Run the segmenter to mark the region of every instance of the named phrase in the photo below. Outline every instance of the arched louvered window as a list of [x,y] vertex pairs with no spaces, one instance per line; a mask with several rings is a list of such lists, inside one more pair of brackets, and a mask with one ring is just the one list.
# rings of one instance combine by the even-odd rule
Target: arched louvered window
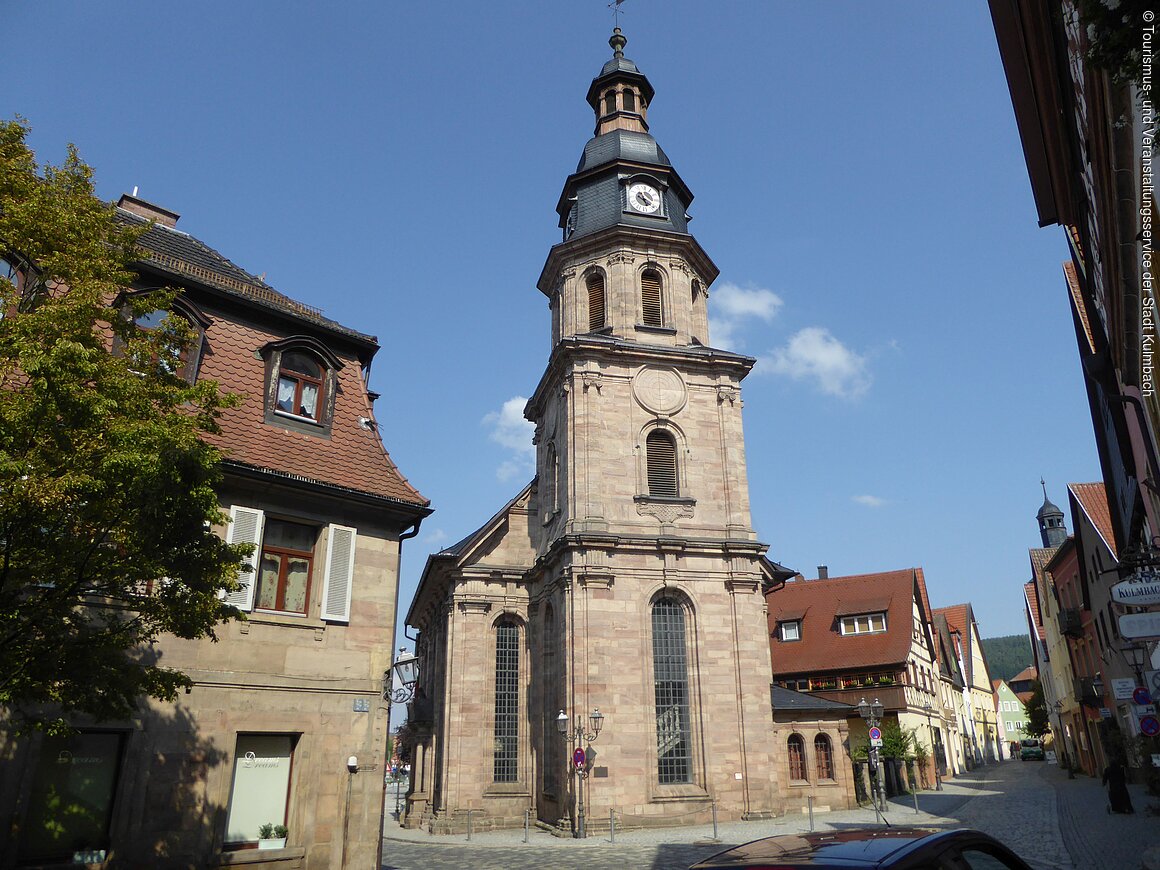
[[630,89],[625,89],[622,93],[622,97],[623,109],[626,111],[635,111],[636,109],[635,93]]
[[657,326],[663,326],[662,288],[660,275],[657,271],[649,269],[642,273],[641,280],[643,321],[644,325]]
[[605,94],[604,101],[605,106],[604,111],[605,114],[613,114],[616,110],[616,94],[615,90],[610,90]]
[[545,467],[545,479],[543,483],[544,504],[543,504],[545,516],[552,516],[559,508],[559,461],[555,446],[551,443],[547,445]]
[[602,328],[606,325],[605,318],[605,285],[603,273],[593,272],[587,276],[586,282],[588,294],[589,316],[589,331],[594,331]]
[[834,771],[831,745],[828,735],[820,734],[815,737],[814,748],[816,763],[817,780],[834,780]]
[[685,610],[680,601],[673,598],[661,598],[655,602],[652,609],[654,696],[657,736],[658,783],[663,784],[686,783],[692,782],[691,739]]
[[791,780],[804,781],[808,779],[806,770],[804,744],[803,738],[798,734],[792,734],[787,740],[787,750]]
[[662,430],[654,430],[646,437],[646,460],[648,484],[648,494],[652,496],[675,497],[679,494],[676,444],[671,434]]
[[513,622],[500,622],[496,629],[494,746],[493,767],[493,780],[498,783],[518,782],[519,663],[519,627]]

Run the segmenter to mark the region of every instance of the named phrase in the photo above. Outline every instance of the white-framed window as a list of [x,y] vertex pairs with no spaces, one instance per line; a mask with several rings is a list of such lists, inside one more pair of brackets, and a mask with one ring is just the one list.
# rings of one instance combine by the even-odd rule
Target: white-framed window
[[[239,575],[239,589],[225,597],[227,602],[244,611],[256,609],[309,616],[313,611],[313,576],[321,528],[284,519],[268,518],[262,509],[234,505],[231,509],[232,520],[227,535],[228,543],[250,543],[256,546],[246,568]],[[332,524],[327,528],[325,562],[320,613],[322,620],[333,622],[349,622],[357,532],[354,528]]]
[[797,641],[801,639],[801,624],[800,620],[789,620],[779,623],[780,637],[781,641]]
[[848,635],[885,632],[886,628],[886,616],[884,612],[843,617],[841,621],[841,634]]

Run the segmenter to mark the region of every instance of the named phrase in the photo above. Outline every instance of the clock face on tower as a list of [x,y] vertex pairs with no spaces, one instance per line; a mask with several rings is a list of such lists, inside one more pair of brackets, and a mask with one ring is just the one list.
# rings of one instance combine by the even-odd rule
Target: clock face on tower
[[627,189],[627,205],[630,210],[644,214],[658,214],[661,207],[661,199],[660,192],[653,186],[642,182],[638,182],[630,185]]

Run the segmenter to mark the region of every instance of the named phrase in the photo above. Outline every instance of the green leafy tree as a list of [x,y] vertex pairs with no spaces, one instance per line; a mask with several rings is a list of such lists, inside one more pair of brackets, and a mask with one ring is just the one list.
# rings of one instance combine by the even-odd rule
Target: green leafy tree
[[226,545],[209,527],[226,522],[215,495],[220,455],[201,435],[216,431],[216,416],[230,402],[211,381],[191,385],[177,375],[183,343],[190,338],[179,317],[166,317],[156,329],[140,328],[134,318],[167,307],[173,291],[126,294],[140,228],[128,228],[116,220],[114,208],[93,196],[92,173],[71,146],[64,165],[39,167],[26,143],[26,123],[0,121],[0,293],[0,712],[15,726],[62,730],[65,715],[77,711],[105,721],[130,715],[142,695],[171,700],[190,680],[162,663],[154,642],[166,633],[187,639],[213,637],[214,626],[239,614],[219,594],[236,588],[238,569],[248,551]]
[[1029,736],[1041,738],[1049,732],[1050,726],[1048,711],[1046,706],[1042,684],[1036,680],[1033,685],[1031,698],[1024,706],[1027,717],[1025,731]]

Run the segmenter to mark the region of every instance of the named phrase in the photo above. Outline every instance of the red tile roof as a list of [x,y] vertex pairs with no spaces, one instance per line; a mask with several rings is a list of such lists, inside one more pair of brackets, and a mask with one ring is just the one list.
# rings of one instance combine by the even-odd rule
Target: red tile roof
[[327,434],[305,434],[265,422],[266,363],[255,354],[268,343],[287,337],[267,330],[251,322],[240,322],[207,309],[203,311],[213,320],[206,333],[206,346],[211,350],[203,356],[198,378],[217,380],[223,390],[243,396],[240,406],[224,411],[220,420],[221,434],[207,438],[226,452],[227,459],[257,468],[418,505],[429,504],[400,473],[383,446],[375,427],[360,425],[360,418],[374,419],[358,359],[336,347],[330,348],[344,365],[337,373],[338,384],[332,424]]
[[1014,683],[1026,680],[1038,680],[1038,670],[1033,666],[1029,666],[1007,681],[1010,683]]
[[1038,638],[1044,642],[1046,639],[1046,631],[1042,621],[1038,601],[1036,586],[1034,582],[1024,583],[1025,598],[1033,620]]
[[1113,557],[1118,558],[1110,510],[1107,499],[1104,482],[1069,484],[1068,488],[1100,535]]
[[[897,571],[817,580],[797,580],[767,594],[768,618],[771,635],[771,656],[775,676],[856,669],[861,670],[901,665],[907,661],[911,646],[912,614],[917,582],[915,568]],[[869,612],[879,610],[886,611],[887,632],[841,636],[838,624],[838,613]],[[776,633],[777,622],[801,615],[801,641],[781,642]]]
[[1058,551],[1058,547],[1052,548],[1032,548],[1028,550],[1031,563],[1034,579],[1038,581],[1042,579],[1044,569]]

